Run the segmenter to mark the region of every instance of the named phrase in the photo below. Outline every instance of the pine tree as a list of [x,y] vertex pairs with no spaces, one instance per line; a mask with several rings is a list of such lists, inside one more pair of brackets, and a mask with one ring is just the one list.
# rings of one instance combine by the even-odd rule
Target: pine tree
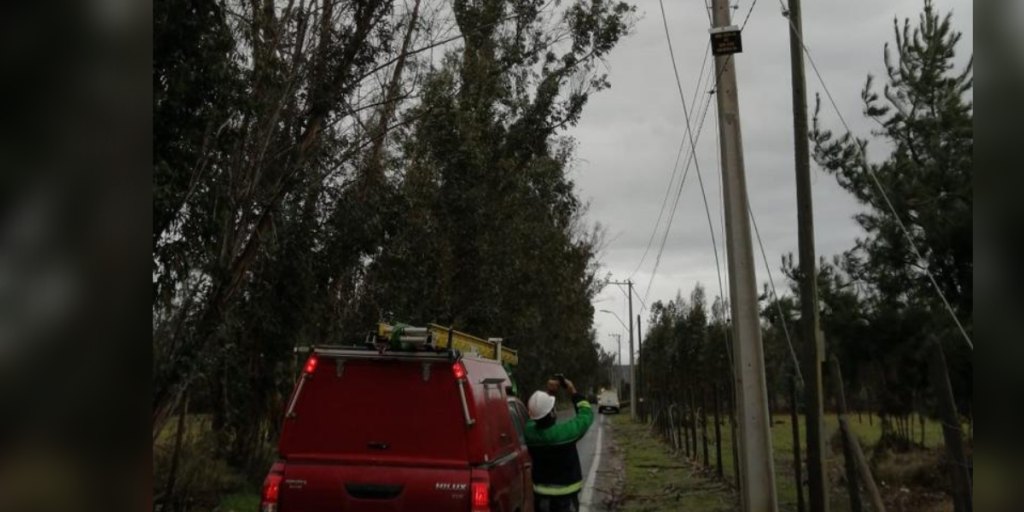
[[[923,385],[922,345],[928,334],[937,334],[949,343],[954,380],[963,401],[971,400],[971,356],[927,276],[929,271],[968,332],[972,330],[973,298],[973,57],[959,70],[956,61],[956,51],[962,35],[952,28],[952,12],[940,17],[930,0],[926,0],[916,27],[908,20],[894,20],[895,47],[885,46],[884,59],[887,72],[880,91],[869,74],[862,94],[865,115],[879,125],[872,135],[892,151],[882,162],[871,163],[865,158],[869,141],[846,134],[838,137],[820,125],[820,98],[811,135],[815,161],[836,178],[839,184],[869,208],[854,218],[867,233],[842,260],[843,271],[864,291],[870,326],[870,339],[856,341],[869,344],[878,352],[872,357],[885,359],[888,370],[880,374],[883,401],[890,395],[902,409],[912,394],[908,388]],[[920,258],[908,242],[908,234],[919,251]],[[848,354],[868,354],[866,350],[849,350]]]

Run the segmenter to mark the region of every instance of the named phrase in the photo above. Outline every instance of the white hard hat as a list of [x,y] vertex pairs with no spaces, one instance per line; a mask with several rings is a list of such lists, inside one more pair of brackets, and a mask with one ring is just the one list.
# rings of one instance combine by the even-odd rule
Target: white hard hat
[[555,397],[543,391],[536,391],[531,397],[528,402],[528,411],[530,419],[534,420],[538,420],[548,415],[554,407],[556,401]]

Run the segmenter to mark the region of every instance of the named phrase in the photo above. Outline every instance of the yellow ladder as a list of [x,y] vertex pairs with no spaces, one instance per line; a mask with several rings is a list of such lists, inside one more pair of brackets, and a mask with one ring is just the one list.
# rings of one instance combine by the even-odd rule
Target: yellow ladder
[[[402,327],[401,341],[407,343],[425,343],[430,342],[436,348],[454,348],[464,353],[475,354],[479,357],[498,360],[497,354],[500,350],[500,362],[512,365],[517,365],[519,360],[517,351],[503,346],[500,338],[484,339],[446,327],[429,323],[427,327],[416,327],[408,326]],[[378,336],[382,338],[390,338],[394,332],[395,326],[381,322],[378,326]]]

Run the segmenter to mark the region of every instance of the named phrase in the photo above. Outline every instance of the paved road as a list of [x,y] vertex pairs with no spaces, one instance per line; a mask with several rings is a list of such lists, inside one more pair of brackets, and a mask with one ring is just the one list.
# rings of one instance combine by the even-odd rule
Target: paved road
[[[594,485],[598,471],[604,469],[607,458],[606,453],[608,444],[605,438],[607,431],[603,426],[607,416],[600,414],[595,411],[595,421],[584,437],[578,442],[577,447],[581,462],[581,468],[585,479],[583,492],[581,494],[581,512],[602,512],[606,509],[600,506],[605,495],[601,490],[595,489]],[[574,411],[571,409],[558,412],[559,422],[574,417]]]

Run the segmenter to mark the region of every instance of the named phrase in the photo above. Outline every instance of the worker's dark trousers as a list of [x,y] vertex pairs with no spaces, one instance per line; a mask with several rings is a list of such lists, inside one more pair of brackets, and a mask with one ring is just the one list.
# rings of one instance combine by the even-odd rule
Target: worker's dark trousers
[[578,512],[580,508],[579,503],[578,493],[561,496],[550,496],[535,494],[535,512]]

